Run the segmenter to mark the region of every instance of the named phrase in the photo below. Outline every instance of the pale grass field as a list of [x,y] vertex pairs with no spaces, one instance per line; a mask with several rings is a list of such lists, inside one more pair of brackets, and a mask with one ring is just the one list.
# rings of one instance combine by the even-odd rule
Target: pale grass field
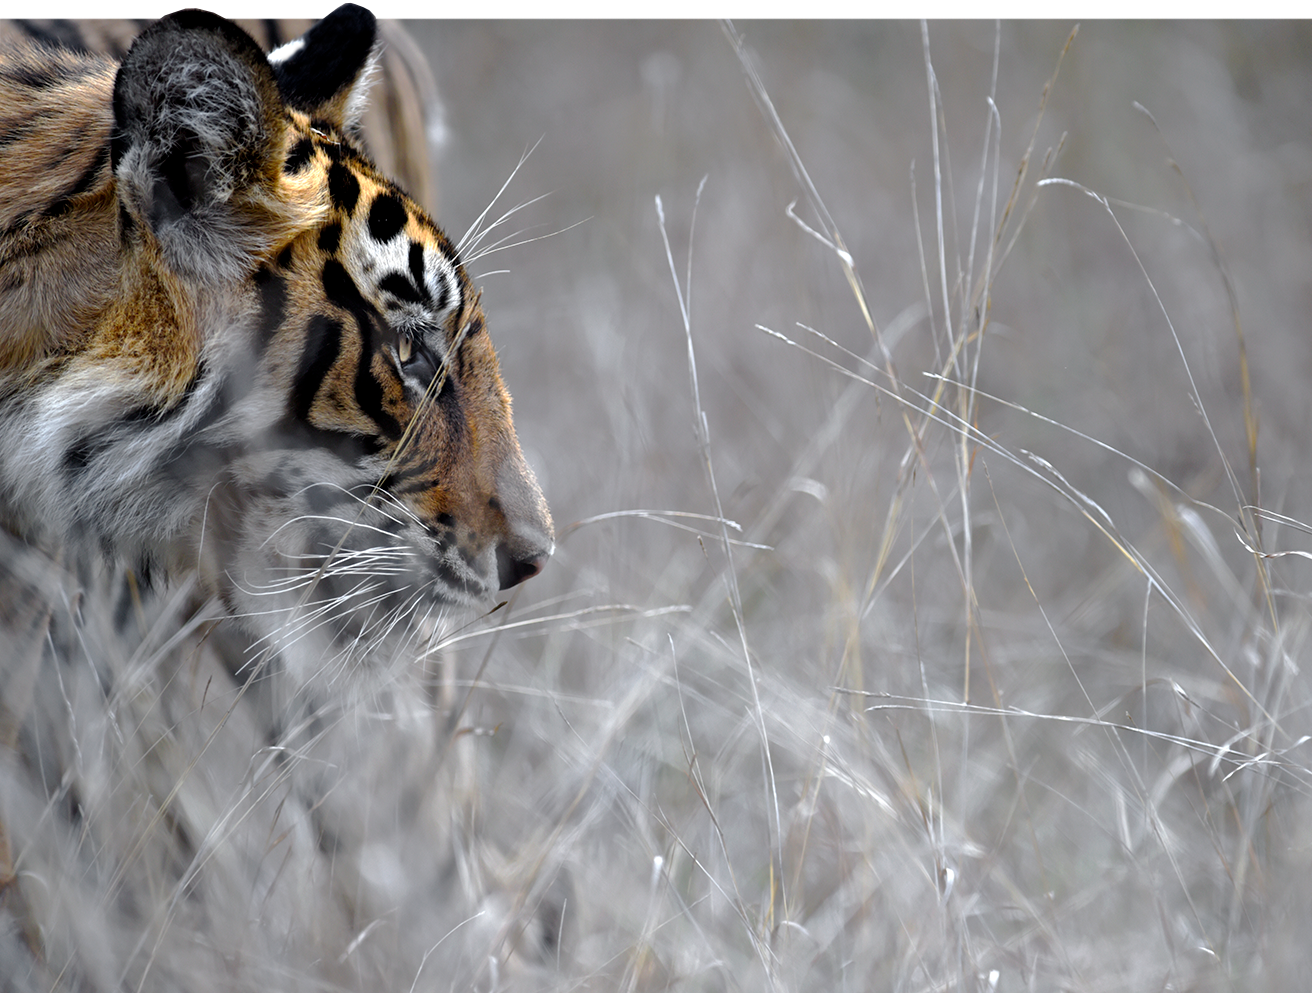
[[564,897],[560,968],[523,988],[654,990],[1296,990],[1307,983],[1312,909],[1307,582],[1309,450],[1312,50],[1302,25],[1085,24],[1061,58],[1072,24],[931,24],[926,44],[918,24],[737,24],[763,89],[754,96],[729,36],[716,24],[418,24],[447,102],[440,218],[462,232],[529,146],[537,145],[497,206],[531,202],[497,232],[554,236],[477,260],[521,434],[561,526],[556,559],[514,602],[500,637],[472,636],[457,654],[463,688],[483,663],[466,710],[479,824],[539,892],[550,878]]
[[41,689],[68,774],[0,767],[0,788],[28,903],[47,913],[41,962],[11,921],[0,936],[0,990],[377,991],[1298,991],[1312,974],[1312,684],[1309,680],[1312,403],[1312,34],[1302,25],[1100,23],[1072,24],[548,23],[417,23],[412,34],[431,56],[446,108],[437,218],[458,238],[515,172],[483,227],[523,204],[469,253],[525,445],[556,516],[559,546],[547,569],[492,615],[450,632],[436,666],[403,670],[394,685],[271,740],[261,720],[277,689],[239,689],[223,669],[224,630],[168,617],[164,598],[141,646],[95,642],[100,617],[89,599],[59,685]]

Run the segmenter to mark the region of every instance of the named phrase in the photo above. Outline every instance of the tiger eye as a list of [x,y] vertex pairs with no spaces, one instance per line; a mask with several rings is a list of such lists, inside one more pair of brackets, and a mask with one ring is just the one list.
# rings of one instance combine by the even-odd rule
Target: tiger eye
[[412,357],[413,351],[413,340],[411,335],[407,332],[403,332],[399,335],[398,346],[398,356],[402,364],[408,363]]

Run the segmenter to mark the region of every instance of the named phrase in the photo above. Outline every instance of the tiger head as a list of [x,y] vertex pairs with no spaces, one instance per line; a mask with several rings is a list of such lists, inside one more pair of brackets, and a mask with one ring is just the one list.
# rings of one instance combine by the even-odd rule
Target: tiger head
[[[553,550],[553,523],[539,487],[521,452],[483,311],[454,245],[417,204],[378,171],[362,149],[357,128],[376,44],[373,15],[347,4],[292,43],[267,56],[240,28],[212,14],[186,10],[159,21],[138,37],[114,76],[103,188],[90,179],[74,205],[85,211],[88,244],[86,265],[100,265],[112,254],[114,272],[90,318],[48,349],[26,392],[6,404],[37,424],[28,444],[6,448],[5,495],[12,527],[34,533],[63,521],[59,541],[86,537],[131,559],[193,571],[251,631],[280,645],[310,643],[344,658],[408,642],[456,609],[467,608],[538,573]],[[26,450],[30,472],[15,468]]]

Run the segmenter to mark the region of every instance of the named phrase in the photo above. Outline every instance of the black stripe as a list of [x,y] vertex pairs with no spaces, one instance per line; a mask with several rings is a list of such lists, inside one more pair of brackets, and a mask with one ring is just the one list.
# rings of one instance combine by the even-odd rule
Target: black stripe
[[120,423],[127,424],[149,420],[159,425],[173,419],[185,410],[195,396],[196,392],[207,376],[208,370],[204,363],[199,363],[196,371],[186,385],[180,398],[172,406],[165,408],[155,405],[146,405],[134,408],[119,419]]
[[379,282],[379,289],[390,293],[398,299],[410,303],[418,303],[423,301],[427,295],[417,289],[407,276],[399,272],[391,272]]
[[84,435],[66,450],[60,465],[67,477],[75,478],[88,469],[95,457],[110,446],[110,439],[101,431]]
[[197,440],[203,432],[220,420],[229,411],[232,398],[229,388],[232,380],[220,380],[210,392],[206,405],[169,448],[158,455],[155,462],[157,472],[179,481],[179,485],[185,485],[201,471],[217,472],[234,457],[233,446],[196,445]]
[[469,581],[455,573],[453,569],[440,559],[436,559],[430,563],[430,567],[435,576],[448,588],[468,590],[469,586]]
[[381,385],[375,377],[372,370],[372,360],[374,356],[373,334],[361,334],[361,347],[354,384],[355,399],[361,411],[371,418],[385,435],[392,438],[398,438],[402,430],[398,421],[383,408],[384,393]]
[[[0,241],[8,240],[29,224],[33,211],[25,210],[16,217],[0,236]],[[20,255],[37,255],[43,249],[39,246],[22,251]],[[19,256],[11,251],[7,256],[12,259]]]
[[382,405],[383,391],[369,367],[376,348],[373,311],[361,295],[357,286],[340,262],[330,258],[323,266],[322,281],[326,295],[331,302],[350,311],[355,318],[361,344],[354,385],[356,401],[362,412],[371,417],[383,432],[396,438],[402,432],[397,420],[384,410]]
[[332,255],[336,253],[340,243],[341,233],[341,225],[335,221],[324,227],[320,232],[318,242],[319,249],[327,254]]
[[343,326],[341,322],[322,315],[316,315],[310,320],[305,332],[305,343],[293,387],[291,413],[294,418],[303,422],[307,420],[317,392],[337,359],[340,351]]
[[382,447],[377,438],[327,430],[315,427],[302,420],[287,419],[279,423],[275,433],[266,439],[268,446],[285,448],[291,453],[312,449],[328,452],[344,463],[363,470],[364,466],[358,464],[359,460],[377,455]]
[[[107,424],[82,436],[65,451],[62,461],[63,471],[71,477],[76,477],[89,468],[96,457],[116,444],[125,442],[177,417],[187,409],[207,375],[207,369],[202,363],[184,389],[182,396],[170,407],[164,409],[154,405],[145,405],[134,408]],[[167,462],[177,457],[187,442],[179,441],[163,454],[162,461]]]
[[410,246],[408,262],[411,275],[417,286],[426,287],[423,245],[412,241]]
[[136,602],[134,585],[124,581],[119,589],[112,615],[112,622],[114,630],[121,635],[128,632],[129,624],[136,616],[133,608]]
[[329,259],[324,265],[321,278],[325,292],[330,302],[350,311],[363,321],[370,309],[355,283],[340,262],[335,259]]
[[49,89],[80,76],[79,72],[60,62],[53,61],[43,63],[31,62],[21,62],[0,68],[0,76],[12,82],[38,89]]
[[329,193],[333,203],[349,217],[355,209],[360,193],[360,184],[355,175],[345,166],[339,162],[335,162],[329,167],[328,178]]
[[[440,388],[435,398],[447,420],[451,432],[456,436],[463,433],[465,426],[465,418],[456,389],[457,372],[453,369],[449,359],[443,371],[439,372]],[[464,376],[463,361],[460,376]],[[459,355],[463,356],[463,348]]]
[[72,200],[88,190],[108,163],[110,150],[108,143],[104,143],[98,150],[94,159],[73,185],[60,194],[49,204],[44,212],[45,217],[53,217],[61,215],[68,210]]
[[[415,284],[419,289],[425,300],[430,300],[431,296],[427,287],[423,245],[417,242],[411,242],[408,261],[411,275]],[[441,310],[445,302],[445,290],[437,303],[437,310]]]
[[[88,470],[94,460],[115,445],[126,443],[135,437],[139,437],[176,418],[191,407],[201,385],[208,377],[208,368],[201,364],[177,402],[167,409],[149,405],[138,406],[105,426],[81,437],[65,451],[61,467],[69,478],[75,479]],[[174,480],[180,488],[193,482],[198,471],[216,472],[231,459],[231,452],[194,445],[197,435],[221,416],[227,408],[221,383],[210,394],[208,406],[177,440],[155,453],[153,474]]]
[[376,241],[383,243],[390,241],[402,231],[408,216],[404,206],[397,197],[386,193],[377,197],[370,207],[368,224],[371,237]]
[[398,497],[427,491],[433,489],[435,484],[434,478],[430,476],[422,476],[409,481],[388,485],[388,491]]
[[381,480],[378,485],[391,491],[395,491],[396,486],[407,484],[416,479],[420,480],[423,486],[431,485],[431,475],[437,464],[437,458],[427,458],[420,461],[407,463],[398,467]]
[[31,115],[11,123],[8,127],[0,131],[0,149],[30,137],[38,130],[41,119],[38,115]]
[[258,356],[262,357],[277,332],[285,322],[288,294],[286,278],[273,272],[266,267],[261,267],[256,273],[254,279],[256,284],[260,310],[256,326],[255,348]]
[[284,173],[291,175],[299,172],[309,164],[313,153],[314,143],[308,138],[302,138],[291,149],[284,163],[283,169]]

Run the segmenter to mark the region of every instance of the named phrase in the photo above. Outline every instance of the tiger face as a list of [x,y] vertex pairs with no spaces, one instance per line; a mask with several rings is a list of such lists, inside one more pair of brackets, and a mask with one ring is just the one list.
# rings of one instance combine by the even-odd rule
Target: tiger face
[[[204,11],[180,11],[144,31],[111,79],[102,63],[78,64],[25,85],[88,135],[92,145],[58,210],[29,211],[0,243],[0,314],[17,312],[0,350],[0,505],[7,527],[35,543],[103,549],[148,569],[193,572],[251,632],[279,647],[312,647],[315,658],[353,660],[411,645],[453,610],[467,608],[538,573],[553,550],[553,527],[541,491],[520,450],[481,303],[450,240],[362,151],[355,133],[375,44],[373,15],[347,4],[298,40],[267,56],[238,27]],[[76,260],[81,276],[60,280],[55,258]],[[0,194],[10,173],[0,149]]]

